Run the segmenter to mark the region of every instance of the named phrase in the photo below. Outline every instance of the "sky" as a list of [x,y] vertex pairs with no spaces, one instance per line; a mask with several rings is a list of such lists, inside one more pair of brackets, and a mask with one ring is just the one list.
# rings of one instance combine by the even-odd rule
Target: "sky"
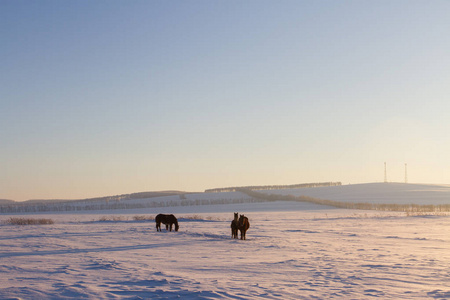
[[383,181],[385,161],[388,181],[405,182],[405,162],[409,183],[450,184],[450,79],[450,1],[263,1],[189,1],[27,1],[5,0],[0,2],[0,199],[74,199],[148,191],[170,190],[199,191],[218,187],[339,181],[345,184]]

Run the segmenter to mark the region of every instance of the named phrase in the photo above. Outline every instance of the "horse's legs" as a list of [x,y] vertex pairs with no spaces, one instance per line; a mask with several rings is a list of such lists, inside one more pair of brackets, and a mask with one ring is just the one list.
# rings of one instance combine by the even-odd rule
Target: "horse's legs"
[[240,229],[241,235],[241,240],[246,240],[246,232],[245,227],[244,229]]
[[174,224],[170,223],[170,231],[172,231],[172,225]]
[[156,227],[157,231],[161,231],[160,224],[161,223],[156,223]]

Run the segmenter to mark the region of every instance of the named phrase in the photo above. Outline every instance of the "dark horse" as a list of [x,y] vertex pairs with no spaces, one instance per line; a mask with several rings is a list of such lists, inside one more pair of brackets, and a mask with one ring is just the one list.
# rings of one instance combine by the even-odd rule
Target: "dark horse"
[[161,231],[161,223],[165,224],[166,226],[166,230],[169,230],[169,225],[170,227],[170,231],[172,231],[172,225],[175,224],[175,231],[178,231],[179,227],[177,219],[173,214],[168,215],[164,214],[158,214],[155,219],[157,232],[158,231]]
[[249,228],[250,226],[250,222],[249,224],[248,218],[241,214],[238,223],[238,229],[240,230],[241,234],[241,241],[242,239],[245,240],[246,238],[246,232]]
[[231,223],[231,228],[232,238],[238,239],[238,213],[234,213],[234,219]]

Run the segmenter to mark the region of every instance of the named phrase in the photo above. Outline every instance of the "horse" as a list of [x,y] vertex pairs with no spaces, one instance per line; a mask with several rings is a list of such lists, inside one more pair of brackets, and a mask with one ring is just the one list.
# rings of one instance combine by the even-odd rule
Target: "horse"
[[231,224],[231,228],[232,238],[238,239],[238,213],[234,213],[234,220],[232,220]]
[[175,231],[178,231],[179,227],[177,219],[173,214],[168,215],[164,214],[158,214],[155,219],[157,232],[158,231],[161,231],[161,223],[165,224],[166,226],[166,230],[169,230],[169,225],[170,227],[170,231],[172,231],[172,226],[174,223],[175,227]]
[[248,218],[243,215],[240,215],[238,223],[238,229],[240,230],[241,234],[241,240],[245,240],[246,238],[246,232],[249,228],[250,226],[250,222],[249,224]]

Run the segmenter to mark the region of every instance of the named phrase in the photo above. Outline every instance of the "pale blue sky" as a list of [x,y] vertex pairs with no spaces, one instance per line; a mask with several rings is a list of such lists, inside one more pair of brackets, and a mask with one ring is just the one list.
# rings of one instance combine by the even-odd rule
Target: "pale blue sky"
[[34,198],[82,198],[154,190],[170,189],[200,191],[208,188],[242,185],[286,184],[326,181],[350,183],[382,181],[386,161],[389,181],[404,181],[404,163],[408,163],[408,182],[450,184],[450,98],[450,1],[101,1],[0,1],[0,141],[0,198],[23,200]]

